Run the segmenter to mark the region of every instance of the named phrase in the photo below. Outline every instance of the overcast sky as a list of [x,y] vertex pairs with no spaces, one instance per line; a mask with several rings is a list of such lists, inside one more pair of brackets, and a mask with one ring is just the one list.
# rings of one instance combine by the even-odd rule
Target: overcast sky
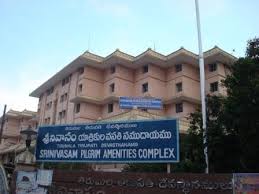
[[[87,50],[102,56],[107,56],[117,48],[132,55],[138,55],[149,47],[166,55],[178,49],[182,46],[193,52],[198,52],[194,0],[43,0],[0,0],[0,67],[1,71],[0,80],[0,115],[2,114],[4,103],[11,109],[20,110],[27,109],[36,111],[38,99],[29,97],[30,93],[75,58]],[[208,50],[216,45],[230,53],[236,56],[244,56],[247,39],[259,36],[259,0],[200,0],[200,9],[202,28],[203,50]]]

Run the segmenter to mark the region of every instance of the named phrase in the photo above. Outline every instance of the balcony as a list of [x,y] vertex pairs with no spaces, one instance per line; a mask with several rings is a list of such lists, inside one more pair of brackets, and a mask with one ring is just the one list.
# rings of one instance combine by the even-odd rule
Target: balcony
[[195,98],[191,96],[187,95],[183,92],[182,92],[177,95],[162,99],[163,104],[167,104],[178,103],[184,101],[193,102],[191,103],[199,104],[201,103],[199,98]]
[[118,101],[119,101],[119,96],[111,95],[107,97],[101,98],[94,97],[90,96],[86,96],[80,95],[81,96],[76,96],[70,100],[70,102],[75,103],[85,102],[86,103],[91,103],[99,105],[103,105],[111,102]]

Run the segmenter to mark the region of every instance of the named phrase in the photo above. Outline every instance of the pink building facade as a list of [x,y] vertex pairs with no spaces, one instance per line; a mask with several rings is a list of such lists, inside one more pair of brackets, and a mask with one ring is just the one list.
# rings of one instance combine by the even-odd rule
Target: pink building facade
[[34,129],[36,129],[38,126],[37,117],[36,119],[37,113],[32,111],[26,110],[21,111],[9,110],[6,114],[3,130],[2,137],[2,144],[15,144],[19,143],[21,139],[20,136],[20,131],[28,128],[28,126],[30,126]]
[[[155,115],[185,119],[200,106],[200,90],[199,75],[198,56],[187,50],[182,48],[166,56],[149,49],[143,53],[135,57],[117,50],[107,57],[103,57],[87,52],[81,55],[32,92],[30,96],[39,98],[38,111],[38,119],[39,125],[46,125],[69,124],[95,122],[99,120],[106,120],[120,114],[130,111],[119,108],[119,96],[151,97],[162,98],[163,106],[161,110],[143,110]],[[206,81],[206,94],[227,95],[225,90],[220,83],[230,72],[230,67],[237,58],[219,48],[216,47],[204,53]]]
[[[29,110],[17,111],[11,109],[6,113],[4,123],[0,147],[0,163],[1,163],[8,166],[9,170],[10,170],[15,167],[14,166],[16,154],[20,152],[25,150],[24,140],[22,140],[20,135],[20,131],[26,129],[30,126],[34,129],[38,127],[37,117],[37,113]],[[2,121],[3,117],[2,118],[1,116],[0,121]]]

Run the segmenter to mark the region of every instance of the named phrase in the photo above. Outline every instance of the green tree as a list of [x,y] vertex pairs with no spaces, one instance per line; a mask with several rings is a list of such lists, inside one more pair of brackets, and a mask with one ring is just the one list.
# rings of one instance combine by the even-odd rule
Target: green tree
[[259,58],[259,38],[256,38],[249,40],[247,44],[247,46],[246,57],[254,59],[256,59],[258,62]]
[[[237,146],[237,140],[235,134],[227,132],[223,122],[224,118],[224,108],[223,103],[225,99],[221,96],[207,96],[207,132],[208,144],[209,168],[210,172],[218,173],[227,172],[232,172],[236,170],[239,166],[238,161],[239,150]],[[203,138],[202,119],[202,115],[199,109],[197,112],[190,114],[190,125],[187,136],[187,143],[185,148],[186,154],[185,161],[191,164],[189,171],[192,172],[204,172],[205,167]]]
[[259,39],[259,38],[248,41],[247,56],[244,58],[240,58],[232,67],[232,74],[225,79],[224,84],[227,88],[228,96],[224,103],[225,111],[225,123],[228,131],[237,135],[240,148],[240,155],[239,159],[241,166],[241,171],[252,172],[259,171],[259,102]]

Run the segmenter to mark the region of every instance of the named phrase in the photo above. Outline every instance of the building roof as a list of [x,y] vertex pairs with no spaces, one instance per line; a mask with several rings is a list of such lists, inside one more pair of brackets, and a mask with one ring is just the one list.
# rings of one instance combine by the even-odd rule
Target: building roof
[[103,59],[102,63],[104,64],[103,67],[103,68],[115,65],[116,64],[120,64],[126,66],[130,68],[133,61],[134,61],[134,57],[126,53],[122,52],[118,49],[116,49],[116,51],[112,53]]
[[18,111],[10,109],[10,110],[6,112],[6,118],[10,117],[17,118],[25,117],[32,118],[36,116],[37,114],[37,112],[32,111],[24,109],[23,111]]
[[[7,142],[0,145],[0,155],[2,155],[8,153],[19,153],[26,150],[26,146],[24,142],[20,142],[16,144],[11,144]],[[35,147],[36,143],[36,140],[33,140],[31,143],[31,147]]]
[[[117,64],[120,64],[128,67],[134,69],[147,64],[154,64],[160,66],[164,68],[180,63],[185,63],[195,65],[198,67],[198,55],[187,50],[182,47],[178,50],[166,56],[153,50],[149,48],[144,52],[135,57],[126,53],[122,52],[118,49],[109,55],[105,57],[99,56],[88,51],[85,52],[70,63],[40,86],[31,93],[30,92],[30,96],[35,97],[40,97],[41,94],[50,88],[55,85],[63,79],[68,76],[73,72],[75,72],[78,68],[86,66],[90,66],[101,69],[105,69]],[[216,46],[215,47],[205,52],[204,51],[204,56],[205,64],[217,61],[221,62],[225,64],[230,65],[234,63],[237,58]]]
[[232,64],[233,64],[234,61],[238,59],[237,58],[231,54],[216,46],[215,47],[205,52],[204,53],[204,60],[205,64],[208,64],[213,62],[218,61],[227,65]]
[[184,63],[196,65],[198,68],[198,55],[192,52],[185,49],[186,48],[181,47],[180,49],[172,53],[167,56],[167,63],[169,64],[173,64]]

